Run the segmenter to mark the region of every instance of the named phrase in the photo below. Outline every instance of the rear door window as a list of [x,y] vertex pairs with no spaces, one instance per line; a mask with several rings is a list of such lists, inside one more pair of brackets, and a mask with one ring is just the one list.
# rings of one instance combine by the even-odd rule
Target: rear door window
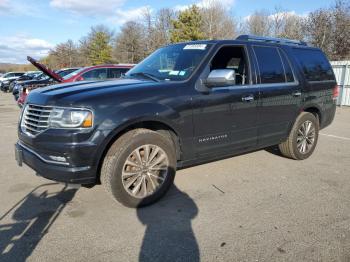
[[114,79],[115,78],[119,78],[125,75],[125,73],[130,69],[120,68],[109,68],[108,71],[108,78]]
[[281,58],[278,52],[277,48],[273,47],[257,46],[253,46],[254,50],[257,60],[260,73],[260,78],[261,84],[280,83],[285,83],[286,81],[284,70],[282,63]]
[[82,75],[83,79],[86,80],[103,80],[107,79],[107,69],[105,68],[102,68],[98,69],[94,69],[87,72]]
[[321,81],[334,80],[334,75],[331,66],[326,57],[320,50],[314,49],[309,49],[293,48],[293,52],[298,62],[302,69],[307,81]]

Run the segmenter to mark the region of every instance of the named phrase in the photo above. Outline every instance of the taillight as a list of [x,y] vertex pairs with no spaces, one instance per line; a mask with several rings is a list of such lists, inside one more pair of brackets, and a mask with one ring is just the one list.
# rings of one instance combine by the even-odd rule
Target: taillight
[[333,99],[337,99],[339,96],[339,91],[340,89],[338,85],[336,85],[333,89]]

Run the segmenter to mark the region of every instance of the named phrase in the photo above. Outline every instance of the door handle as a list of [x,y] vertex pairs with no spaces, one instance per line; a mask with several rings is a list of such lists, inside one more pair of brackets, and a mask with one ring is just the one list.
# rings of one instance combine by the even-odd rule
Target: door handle
[[295,97],[298,97],[302,95],[301,91],[296,91],[291,94]]
[[242,101],[245,102],[249,102],[254,100],[254,96],[253,95],[250,95],[242,97]]

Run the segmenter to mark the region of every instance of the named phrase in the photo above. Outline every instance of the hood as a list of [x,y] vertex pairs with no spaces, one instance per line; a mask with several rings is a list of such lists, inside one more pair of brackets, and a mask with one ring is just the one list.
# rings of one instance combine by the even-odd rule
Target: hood
[[50,77],[55,80],[59,82],[62,82],[63,80],[63,78],[52,70],[44,65],[40,63],[31,57],[29,56],[27,56],[27,60],[30,62],[37,68]]
[[64,103],[74,103],[81,100],[97,98],[95,97],[100,96],[104,96],[115,95],[116,93],[120,93],[124,91],[139,90],[137,89],[145,87],[149,88],[153,86],[159,86],[162,82],[155,82],[146,80],[136,79],[116,79],[118,80],[106,81],[81,81],[77,82],[60,84],[48,86],[36,89],[30,92],[29,101],[30,103],[45,104],[54,104],[64,102],[60,99],[66,100]]
[[49,78],[46,79],[34,80],[32,80],[18,81],[17,84],[24,86],[24,87],[30,85],[43,84],[48,83],[53,80]]

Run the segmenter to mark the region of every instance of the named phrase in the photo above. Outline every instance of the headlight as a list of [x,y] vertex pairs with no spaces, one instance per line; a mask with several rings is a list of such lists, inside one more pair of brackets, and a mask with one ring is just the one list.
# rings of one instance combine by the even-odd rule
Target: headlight
[[93,115],[91,111],[86,109],[82,109],[60,108],[54,108],[50,114],[49,121],[49,126],[52,128],[91,128],[93,125]]

